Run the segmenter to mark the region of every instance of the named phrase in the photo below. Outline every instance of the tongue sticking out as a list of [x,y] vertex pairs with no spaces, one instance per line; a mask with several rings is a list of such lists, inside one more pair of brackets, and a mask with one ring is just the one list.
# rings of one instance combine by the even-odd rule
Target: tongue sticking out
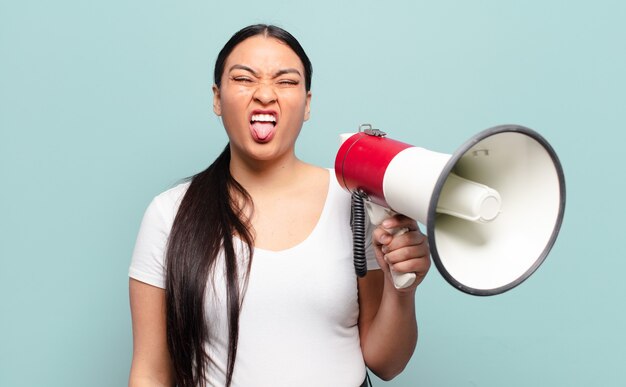
[[273,137],[274,131],[274,123],[268,122],[255,121],[251,123],[251,128],[253,136],[257,141],[263,141],[261,142],[269,141]]

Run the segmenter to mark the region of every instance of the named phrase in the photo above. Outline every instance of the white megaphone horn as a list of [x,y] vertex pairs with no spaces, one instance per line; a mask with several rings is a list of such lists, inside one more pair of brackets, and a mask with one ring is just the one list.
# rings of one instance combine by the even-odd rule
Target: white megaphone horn
[[[565,184],[563,170],[555,152],[544,138],[531,129],[516,125],[502,125],[480,132],[467,141],[452,155],[435,152],[387,138],[385,133],[365,124],[360,127],[358,133],[342,135],[342,143],[335,159],[335,171],[338,181],[343,188],[363,197],[372,223],[377,225],[395,212],[414,219],[425,226],[432,258],[439,272],[454,287],[469,294],[482,296],[499,294],[515,287],[532,275],[545,259],[556,240],[563,219],[565,204]],[[411,272],[398,276],[392,272],[396,288],[411,286],[416,276]]]

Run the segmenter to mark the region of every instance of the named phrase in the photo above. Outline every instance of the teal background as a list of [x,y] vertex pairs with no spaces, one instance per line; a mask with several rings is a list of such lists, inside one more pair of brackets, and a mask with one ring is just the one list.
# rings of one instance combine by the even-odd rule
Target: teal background
[[303,129],[298,152],[303,159],[324,166],[332,166],[339,132],[352,131],[361,123],[371,122],[394,138],[449,154],[476,132],[498,124],[518,123],[539,131],[556,149],[566,172],[567,206],[563,229],[548,259],[533,277],[516,289],[497,297],[477,298],[455,291],[433,267],[416,298],[421,337],[419,346],[404,373],[391,382],[373,381],[380,386],[626,386],[625,250],[623,232],[625,180],[623,170],[626,95],[626,3],[619,1],[284,1],[71,1],[0,0],[0,386],[125,386],[133,349],[127,291],[127,269],[142,213],[153,196],[205,167],[225,144],[226,136],[211,109],[211,77],[215,55],[231,34],[248,23],[271,22],[286,28],[299,38],[314,63],[312,118]]

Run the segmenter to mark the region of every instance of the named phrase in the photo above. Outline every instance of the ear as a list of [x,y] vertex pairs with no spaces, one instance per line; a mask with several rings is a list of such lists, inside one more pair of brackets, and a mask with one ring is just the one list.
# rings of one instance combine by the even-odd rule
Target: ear
[[307,93],[305,110],[304,119],[304,121],[307,121],[310,117],[310,111],[312,94],[309,90]]
[[221,106],[220,95],[220,91],[217,85],[214,84],[212,87],[213,95],[214,93],[213,100],[213,109],[214,113],[218,116],[221,116]]

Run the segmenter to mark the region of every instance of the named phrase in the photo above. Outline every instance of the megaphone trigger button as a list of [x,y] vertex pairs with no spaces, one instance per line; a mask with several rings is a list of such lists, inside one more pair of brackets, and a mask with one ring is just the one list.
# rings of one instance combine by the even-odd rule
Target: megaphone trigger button
[[483,156],[489,156],[489,149],[477,149],[472,152],[472,155],[476,157]]

